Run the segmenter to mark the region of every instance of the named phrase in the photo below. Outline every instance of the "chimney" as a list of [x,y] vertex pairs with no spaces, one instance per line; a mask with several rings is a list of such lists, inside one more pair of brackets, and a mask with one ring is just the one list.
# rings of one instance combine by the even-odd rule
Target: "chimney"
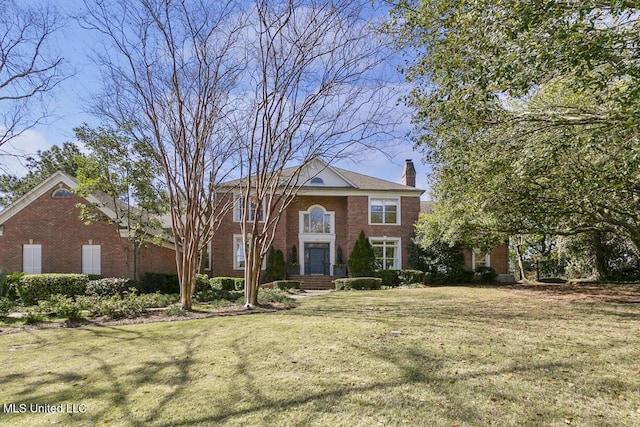
[[416,171],[412,159],[407,159],[405,163],[402,178],[402,184],[408,186],[415,187],[416,183]]

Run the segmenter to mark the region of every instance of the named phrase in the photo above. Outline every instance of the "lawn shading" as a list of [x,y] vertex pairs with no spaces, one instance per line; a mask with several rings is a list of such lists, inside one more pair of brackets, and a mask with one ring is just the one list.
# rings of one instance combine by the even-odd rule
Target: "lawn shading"
[[[15,426],[73,425],[143,426],[277,425],[344,426],[481,426],[640,425],[640,304],[576,302],[539,298],[501,288],[441,287],[433,288],[338,292],[299,301],[299,306],[292,310],[250,315],[123,326],[28,331],[0,336],[0,425]],[[42,412],[8,413],[11,404],[41,404]],[[45,412],[46,405],[63,405],[75,414]]]

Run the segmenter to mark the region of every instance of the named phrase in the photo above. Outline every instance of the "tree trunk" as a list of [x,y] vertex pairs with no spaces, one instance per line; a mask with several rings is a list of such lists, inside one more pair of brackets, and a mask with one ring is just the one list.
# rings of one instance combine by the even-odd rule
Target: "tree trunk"
[[248,247],[247,253],[245,257],[246,261],[245,270],[245,308],[252,309],[258,305],[258,297],[260,276],[262,260],[262,256],[260,256],[261,242],[252,234]]
[[608,262],[607,257],[607,249],[605,245],[602,240],[602,232],[596,230],[593,234],[593,245],[595,260],[595,265],[594,280],[600,280],[604,279],[609,276]]
[[524,266],[522,248],[523,244],[524,236],[520,235],[516,237],[516,242],[515,247],[517,255],[518,268],[519,270],[520,280],[525,280],[526,278],[524,268]]

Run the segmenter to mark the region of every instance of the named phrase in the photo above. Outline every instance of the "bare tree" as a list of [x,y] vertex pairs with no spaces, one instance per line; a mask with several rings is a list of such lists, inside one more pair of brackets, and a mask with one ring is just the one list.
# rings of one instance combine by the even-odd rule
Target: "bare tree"
[[247,14],[246,22],[251,23],[246,33],[247,57],[251,67],[246,70],[244,81],[250,82],[241,106],[244,120],[241,129],[240,153],[242,179],[238,182],[236,203],[240,204],[240,219],[245,251],[245,307],[250,308],[257,304],[258,287],[262,262],[272,244],[281,215],[299,192],[323,167],[311,172],[309,167],[315,159],[322,159],[320,165],[389,144],[394,127],[401,119],[392,104],[396,97],[381,76],[387,51],[383,40],[379,39],[369,17],[372,13],[371,4],[366,1],[340,0],[299,0],[279,1],[261,0]]
[[19,5],[14,0],[0,0],[0,146],[8,142],[39,123],[48,116],[43,96],[53,90],[64,78],[61,72],[62,58],[51,54],[53,50],[51,44],[54,35],[61,27],[62,23],[59,15],[48,6],[34,7]]
[[245,63],[238,56],[237,45],[240,25],[235,7],[231,2],[211,2],[203,0],[85,0],[87,10],[81,20],[86,27],[100,32],[104,37],[106,47],[98,59],[104,71],[105,95],[95,107],[97,112],[125,128],[130,129],[137,140],[149,142],[158,161],[162,164],[169,198],[173,232],[177,247],[176,260],[180,284],[182,307],[191,309],[200,252],[215,232],[225,211],[225,197],[214,197],[216,184],[231,170],[230,161],[237,138],[230,130],[225,119],[234,109],[234,100],[229,96]]

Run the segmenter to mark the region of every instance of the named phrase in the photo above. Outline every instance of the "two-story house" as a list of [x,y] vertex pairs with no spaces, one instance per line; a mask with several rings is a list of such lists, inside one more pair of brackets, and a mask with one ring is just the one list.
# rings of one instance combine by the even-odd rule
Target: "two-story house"
[[[283,251],[286,259],[299,265],[299,279],[308,287],[330,286],[330,280],[337,272],[338,254],[343,253],[343,260],[345,264],[362,229],[373,245],[379,266],[386,269],[408,269],[406,246],[413,232],[420,210],[420,197],[424,191],[415,187],[416,171],[411,160],[406,160],[401,184],[384,180],[328,165],[320,160],[314,160],[306,174],[311,177],[298,192],[296,197],[281,216],[273,246]],[[210,247],[211,259],[209,273],[214,276],[242,277],[244,273],[244,255],[240,225],[240,204],[236,203],[233,210],[228,212]],[[259,217],[264,213],[255,212]]]

